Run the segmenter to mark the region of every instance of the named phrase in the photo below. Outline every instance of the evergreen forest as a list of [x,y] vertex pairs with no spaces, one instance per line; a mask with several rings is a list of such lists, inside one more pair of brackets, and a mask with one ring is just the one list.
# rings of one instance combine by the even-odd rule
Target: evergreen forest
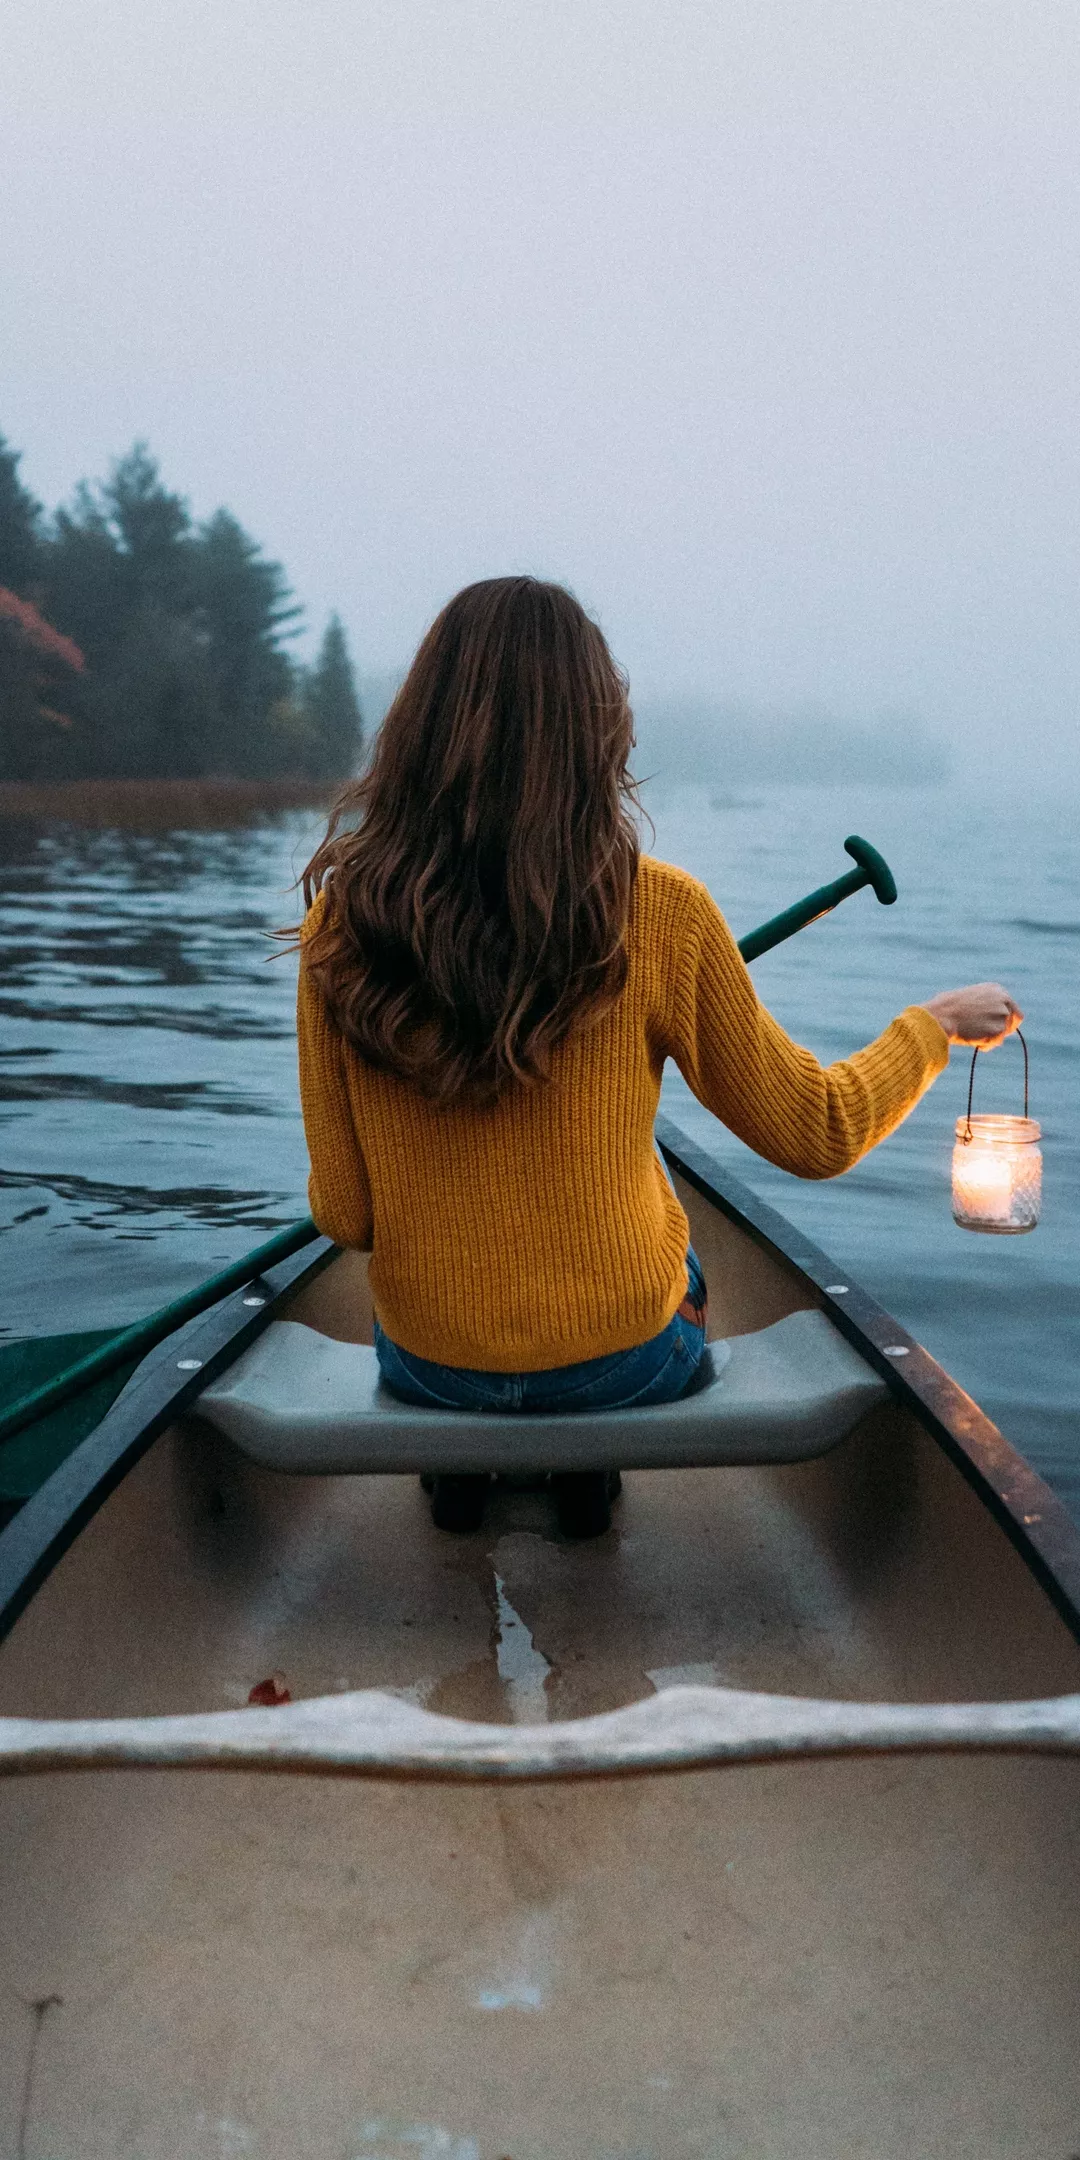
[[345,634],[336,616],[329,622],[315,665],[301,667],[287,650],[303,612],[292,600],[286,576],[225,508],[196,525],[183,498],[167,488],[145,443],[137,443],[102,484],[80,483],[69,505],[49,516],[19,480],[19,456],[0,436],[0,781],[209,778],[337,780],[357,769],[362,739],[361,713]]

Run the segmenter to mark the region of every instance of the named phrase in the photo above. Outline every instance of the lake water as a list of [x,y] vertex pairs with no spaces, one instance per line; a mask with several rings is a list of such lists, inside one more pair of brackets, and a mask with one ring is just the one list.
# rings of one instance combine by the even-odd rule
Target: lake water
[[[306,1162],[295,1083],[293,958],[276,955],[267,931],[296,917],[291,882],[317,835],[317,819],[297,815],[253,830],[147,836],[61,827],[0,829],[0,1096],[0,1324],[6,1337],[125,1323],[173,1297],[305,1210]],[[666,1108],[810,1235],[921,1339],[1080,1512],[1080,1121],[1073,1040],[1080,938],[1080,874],[1071,805],[994,810],[938,790],[772,788],[731,794],[651,790],[657,852],[704,878],[739,933],[848,866],[841,841],[853,829],[882,849],[898,878],[900,902],[884,910],[867,891],[754,966],[759,992],[791,1033],[827,1060],[852,1052],[904,1005],[962,981],[1000,975],[1026,1009],[1034,1114],[1044,1125],[1044,1221],[1028,1238],[978,1237],[955,1228],[949,1210],[949,1168],[954,1121],[965,1105],[969,1058],[963,1051],[899,1131],[843,1180],[805,1186],[758,1161],[696,1104],[676,1071],[665,1080]],[[1020,1109],[1023,1056],[1012,1042],[978,1065],[976,1107]]]

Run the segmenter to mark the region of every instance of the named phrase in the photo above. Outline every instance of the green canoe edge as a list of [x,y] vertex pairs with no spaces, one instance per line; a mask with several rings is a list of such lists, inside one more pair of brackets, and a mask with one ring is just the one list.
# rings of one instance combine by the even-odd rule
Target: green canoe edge
[[[102,1419],[140,1361],[136,1357],[114,1369],[26,1429],[0,1443],[0,1519],[8,1515],[34,1493]],[[112,1340],[122,1330],[108,1329],[17,1340],[0,1346],[0,1409],[50,1380],[84,1356]]]

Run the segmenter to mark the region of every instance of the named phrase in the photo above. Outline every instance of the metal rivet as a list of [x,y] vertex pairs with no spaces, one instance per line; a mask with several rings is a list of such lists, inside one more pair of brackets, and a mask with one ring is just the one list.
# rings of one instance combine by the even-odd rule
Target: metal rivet
[[908,1346],[894,1345],[883,1347],[883,1354],[889,1357],[896,1358],[907,1356],[909,1352]]
[[265,1297],[258,1295],[251,1295],[243,1298],[242,1302],[247,1307],[262,1307],[268,1302]]
[[193,1371],[201,1369],[203,1361],[197,1358],[187,1358],[177,1361],[177,1369],[185,1371]]
[[833,1284],[825,1286],[825,1294],[836,1296],[848,1293],[849,1286],[845,1284]]

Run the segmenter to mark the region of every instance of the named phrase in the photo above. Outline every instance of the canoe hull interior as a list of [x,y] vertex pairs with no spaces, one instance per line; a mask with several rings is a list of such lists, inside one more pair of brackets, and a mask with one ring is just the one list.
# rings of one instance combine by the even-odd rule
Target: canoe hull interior
[[[325,1778],[142,1772],[31,1775],[0,1788],[0,2152],[141,2160],[343,2155],[343,2160],[584,2160],[591,2155],[767,2159],[1066,2160],[1080,2148],[1080,1760],[934,1755],[809,1762],[553,1787],[437,1787]],[[49,1578],[0,1651],[0,1711],[44,1718],[233,1708],[275,1670],[297,1697],[365,1687],[395,1688],[451,1716],[530,1723],[608,1709],[683,1679],[871,1701],[1045,1696],[1080,1690],[1080,1648],[978,1497],[911,1413],[891,1402],[822,1459],[783,1466],[631,1473],[612,1533],[590,1546],[560,1542],[543,1492],[502,1490],[480,1535],[454,1540],[435,1532],[413,1479],[284,1477],[248,1461],[199,1421],[169,1430],[127,1477]],[[808,1282],[686,1193],[719,1335],[754,1329],[817,1302]],[[301,1293],[293,1314],[344,1339],[365,1338],[362,1267],[346,1259]]]

